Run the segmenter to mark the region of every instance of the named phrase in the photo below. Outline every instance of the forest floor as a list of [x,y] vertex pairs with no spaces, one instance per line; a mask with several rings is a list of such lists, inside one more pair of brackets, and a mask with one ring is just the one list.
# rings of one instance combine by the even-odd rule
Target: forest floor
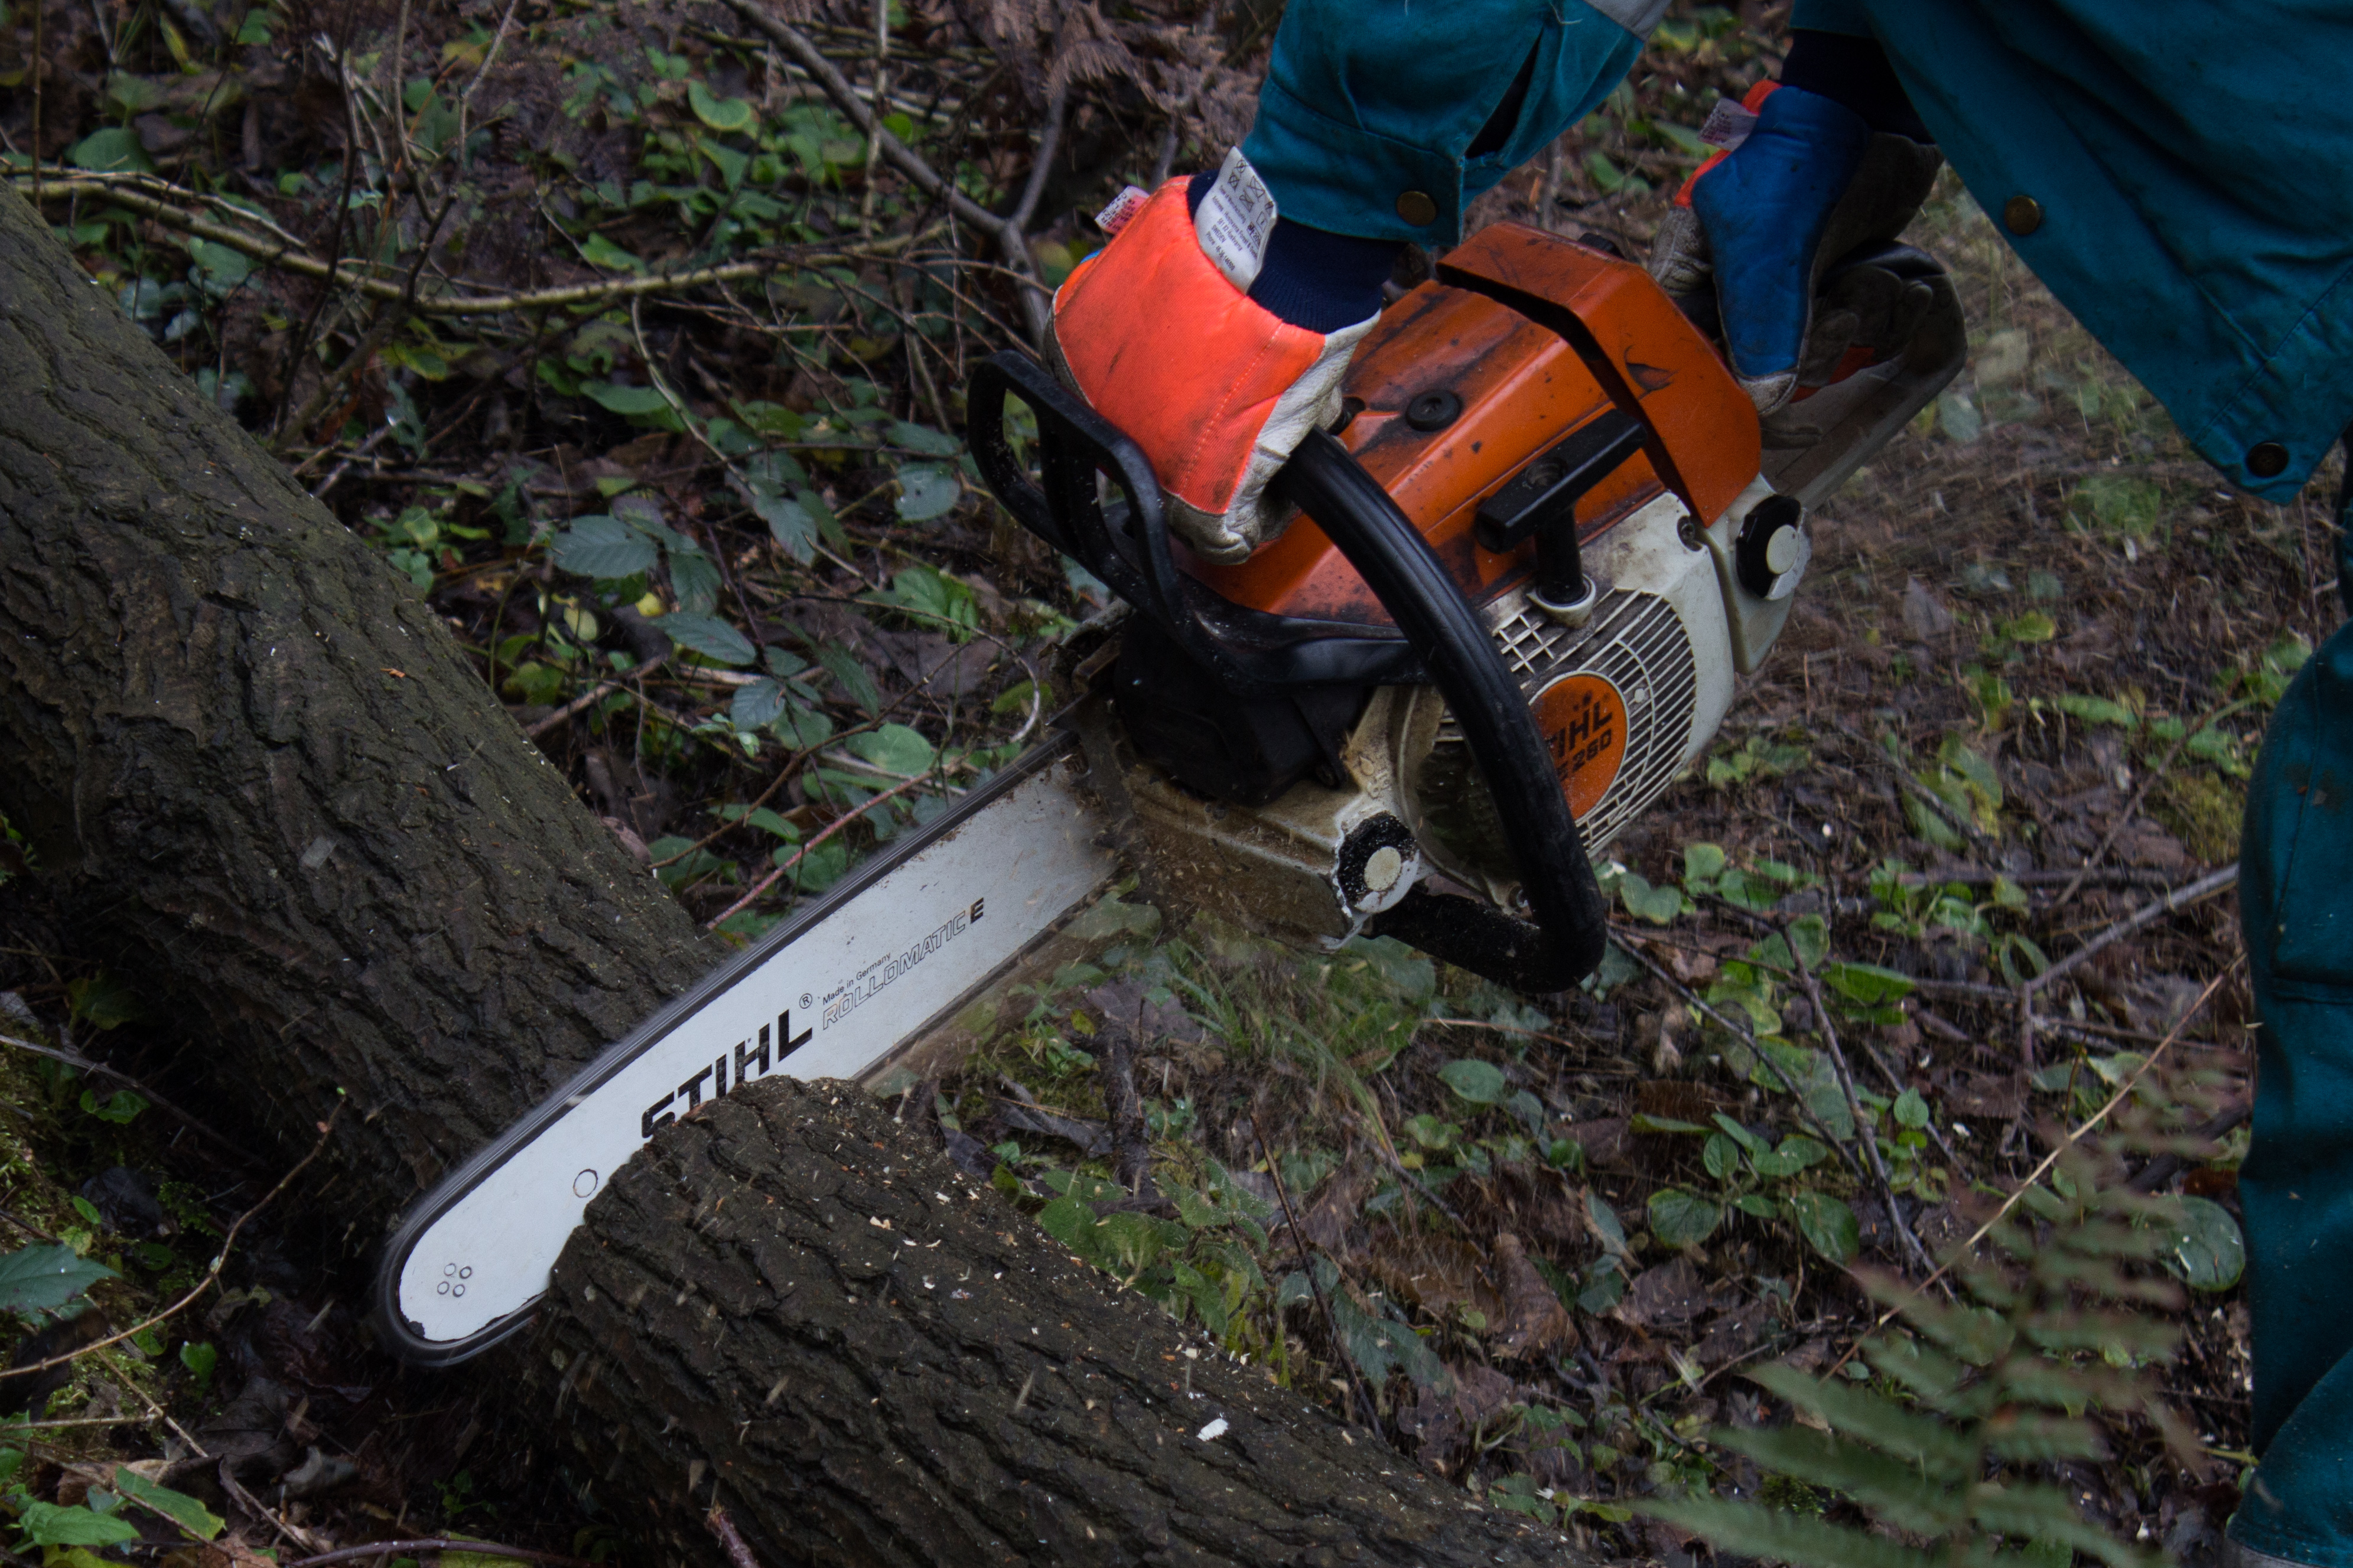
[[[945,1083],[889,1085],[973,1167],[1078,1248],[1471,1490],[1563,1523],[1599,1552],[1687,1567],[1705,1548],[1627,1504],[1694,1487],[1852,1512],[1826,1490],[1772,1484],[1707,1434],[1774,1419],[1747,1368],[1839,1365],[1873,1319],[1858,1266],[1909,1274],[2028,1177],[2061,1132],[2137,1085],[2139,1131],[2098,1144],[2115,1166],[2200,1205],[2171,1263],[2194,1289],[2161,1384],[2196,1437],[2169,1450],[2144,1414],[2103,1411],[2105,1454],[2052,1462],[2084,1510],[2116,1536],[2204,1563],[2246,1467],[2247,1319],[2230,1249],[2253,1063],[2231,886],[2242,784],[2284,679],[2338,618],[2325,507],[2256,504],[2221,490],[2149,399],[2039,287],[1948,174],[1912,237],[1952,266],[1970,321],[1970,368],[1815,516],[1816,556],[1788,628],[1704,761],[1607,851],[1620,939],[1594,984],[1543,1007],[1382,942],[1314,958],[1138,909],[1119,942],[1033,993],[1015,1023]],[[966,198],[948,203],[884,158],[779,37],[732,5],[98,0],[12,8],[0,22],[0,155],[123,307],[447,617],[517,720],[699,920],[748,940],[1025,744],[1051,698],[1036,673],[1101,594],[1008,525],[965,466],[959,391],[973,358],[1021,335],[1026,271],[1051,284],[1089,245],[1084,218],[1125,183],[1212,162],[1246,117],[1274,7],[907,6],[877,46],[871,12],[818,9],[800,36]],[[586,1482],[501,1423],[494,1389],[385,1360],[355,1311],[370,1239],[318,1231],[300,1177],[211,1270],[227,1231],[288,1173],[251,1165],[233,1113],[127,981],[75,960],[23,877],[0,886],[0,1034],[148,1077],[176,1101],[12,1046],[0,1061],[0,1215],[36,1247],[111,1267],[88,1296],[121,1330],[198,1292],[178,1313],[61,1367],[56,1390],[1,1380],[42,1422],[0,1436],[0,1506],[46,1551],[293,1561],[359,1542],[486,1535],[570,1557],[624,1557]],[[1711,105],[1770,70],[1781,16],[1676,5],[1626,89],[1473,210],[1644,249]],[[1118,1058],[1140,1091],[1155,1205],[1097,1222],[1124,1153],[1103,1091]],[[140,1487],[164,1486],[231,1521],[204,1548]],[[88,1337],[16,1294],[35,1362]],[[2188,1160],[2143,1164],[2166,1118],[2211,1134]],[[1027,213],[1027,247],[999,246],[969,207]],[[289,240],[313,267],[265,264]]]

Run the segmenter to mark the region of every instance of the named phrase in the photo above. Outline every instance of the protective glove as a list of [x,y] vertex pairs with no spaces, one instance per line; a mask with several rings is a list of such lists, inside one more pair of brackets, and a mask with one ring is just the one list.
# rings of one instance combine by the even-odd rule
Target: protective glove
[[1099,220],[1114,236],[1105,248],[1083,260],[1057,291],[1045,347],[1059,376],[1144,448],[1165,491],[1170,526],[1206,560],[1237,563],[1281,529],[1265,504],[1266,485],[1310,429],[1338,418],[1341,380],[1352,350],[1369,332],[1399,245],[1328,234],[1282,219],[1267,189],[1237,150],[1216,174],[1171,181],[1148,196],[1132,187]]
[[1752,89],[1723,135],[1735,144],[1705,162],[1679,192],[1653,245],[1651,270],[1662,288],[1698,320],[1717,321],[1735,375],[1763,415],[1788,404],[1802,380],[1825,380],[1854,332],[1854,321],[1815,321],[1816,289],[1825,269],[1861,245],[1896,239],[1926,198],[1942,160],[1934,145],[1873,130],[1862,115],[1825,96],[1769,80]]

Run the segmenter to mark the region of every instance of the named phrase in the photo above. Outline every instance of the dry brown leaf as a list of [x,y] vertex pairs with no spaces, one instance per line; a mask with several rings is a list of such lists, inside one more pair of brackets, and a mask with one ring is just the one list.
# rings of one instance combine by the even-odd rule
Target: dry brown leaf
[[1497,1234],[1493,1246],[1494,1270],[1503,1294],[1504,1307],[1494,1347],[1498,1354],[1514,1360],[1577,1345],[1574,1320],[1529,1257],[1518,1237],[1509,1231]]

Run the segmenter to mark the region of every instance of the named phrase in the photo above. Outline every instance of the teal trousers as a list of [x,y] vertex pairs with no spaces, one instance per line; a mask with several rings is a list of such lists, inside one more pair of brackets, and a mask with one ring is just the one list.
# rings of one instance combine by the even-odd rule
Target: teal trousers
[[[2321,1568],[2353,1568],[2353,622],[2327,641],[2295,679],[2271,721],[2249,790],[2241,858],[2240,909],[2261,1027],[2253,1144],[2239,1184],[2248,1241],[2254,1381],[2250,1439],[2260,1463],[2229,1534],[2254,1551]],[[2339,586],[2353,599],[2353,546],[2340,499]]]

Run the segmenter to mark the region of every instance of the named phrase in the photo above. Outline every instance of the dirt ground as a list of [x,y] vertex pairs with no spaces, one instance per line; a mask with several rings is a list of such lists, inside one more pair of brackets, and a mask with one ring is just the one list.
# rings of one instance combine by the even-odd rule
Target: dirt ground
[[[1827,1370],[1872,1322],[1855,1265],[1924,1273],[1904,1237],[1948,1247],[2168,1040],[2135,1136],[2105,1147],[2117,1180],[2140,1173],[2159,1130],[2211,1133],[2161,1184],[2231,1215],[2253,1066],[2231,889],[2242,783],[2284,678],[2338,619],[2323,479],[2285,509],[2224,492],[2141,391],[2032,279],[1949,174],[1911,236],[1953,268],[1973,342],[1962,379],[1815,514],[1816,556],[1787,633],[1740,695],[1710,756],[1609,848],[1620,944],[1593,986],[1539,1005],[1380,943],[1322,959],[1135,910],[1120,942],[1025,999],[1016,1025],[944,1084],[891,1086],[938,1117],[951,1153],[1087,1254],[1473,1492],[1560,1521],[1596,1549],[1690,1568],[1707,1547],[1627,1504],[1698,1488],[1854,1519],[1853,1503],[1766,1475],[1707,1435],[1787,1420],[1742,1373],[1776,1360]],[[989,248],[867,155],[857,130],[726,7],[164,5],[18,7],[0,26],[0,132],[44,157],[50,217],[164,345],[425,592],[588,804],[707,921],[748,938],[945,798],[881,780],[967,778],[1014,755],[1043,702],[1034,674],[1092,601],[958,473],[963,372],[1015,331],[1020,300]],[[85,1356],[37,1398],[1,1508],[91,1511],[131,1461],[231,1521],[203,1561],[463,1534],[596,1561],[626,1557],[595,1496],[471,1375],[398,1370],[355,1317],[371,1237],[339,1233],[301,1180],[241,1231],[215,1287],[142,1336]],[[235,1103],[122,981],[76,959],[27,877],[0,879],[0,1035],[100,1058],[188,1110],[111,1100],[117,1083],[12,1047],[0,1078],[0,1221],[119,1268],[90,1299],[125,1329],[201,1285],[222,1234],[284,1174],[237,1152]],[[897,24],[890,89],[907,133],[1008,210],[1056,74],[1078,84],[1029,256],[1050,283],[1089,245],[1082,215],[1158,164],[1191,168],[1237,134],[1273,13],[1138,9],[1079,37],[1044,5],[921,9]],[[1473,210],[1644,249],[1711,105],[1771,70],[1785,16],[1678,5],[1623,93]],[[2184,1458],[2141,1415],[2101,1411],[2106,1456],[2046,1466],[2111,1532],[2204,1564],[2246,1467],[2247,1321],[2240,1289],[2210,1269],[2159,1379],[2203,1450]],[[772,279],[505,315],[412,317],[195,242],[169,207],[199,193],[219,222],[282,225],[319,255],[375,254],[382,279],[424,265],[476,290],[602,287],[654,269],[787,256]],[[400,152],[455,103],[486,127],[460,179],[442,154]],[[849,9],[810,26],[843,70],[878,64]],[[1110,1108],[1124,1062],[1143,1137]],[[2181,889],[2180,908],[2119,933],[2127,916]],[[149,1555],[180,1539],[146,1517]]]

